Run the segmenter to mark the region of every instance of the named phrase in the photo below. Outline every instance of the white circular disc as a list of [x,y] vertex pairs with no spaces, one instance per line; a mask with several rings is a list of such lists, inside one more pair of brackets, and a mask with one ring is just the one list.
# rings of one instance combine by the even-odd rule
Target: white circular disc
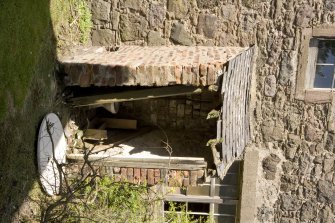
[[[61,182],[61,174],[57,167],[56,163],[60,164],[65,163],[66,159],[66,153],[67,145],[62,125],[57,115],[53,113],[48,113],[44,118],[40,126],[38,138],[37,151],[37,156],[38,168],[42,185],[47,194],[52,195],[58,194]],[[47,129],[49,129],[50,134],[48,133]]]

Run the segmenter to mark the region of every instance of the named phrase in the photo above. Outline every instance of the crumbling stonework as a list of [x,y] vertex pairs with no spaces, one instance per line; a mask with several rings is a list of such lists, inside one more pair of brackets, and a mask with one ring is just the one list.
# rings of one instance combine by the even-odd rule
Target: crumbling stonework
[[332,106],[328,103],[310,104],[295,99],[295,87],[298,68],[299,58],[301,51],[302,29],[322,25],[335,25],[335,1],[331,0],[296,1],[286,0],[253,1],[249,0],[236,1],[230,0],[221,1],[215,0],[163,0],[159,1],[143,0],[139,1],[131,0],[124,1],[114,0],[95,0],[96,4],[102,7],[92,7],[94,18],[94,29],[92,33],[92,41],[93,45],[188,45],[225,46],[248,46],[254,44],[258,44],[258,55],[256,75],[256,101],[254,111],[253,146],[260,151],[260,160],[266,160],[260,164],[258,180],[258,211],[255,222],[278,222],[285,223],[308,222],[335,222],[335,185],[334,166],[335,132],[328,128],[328,116]]

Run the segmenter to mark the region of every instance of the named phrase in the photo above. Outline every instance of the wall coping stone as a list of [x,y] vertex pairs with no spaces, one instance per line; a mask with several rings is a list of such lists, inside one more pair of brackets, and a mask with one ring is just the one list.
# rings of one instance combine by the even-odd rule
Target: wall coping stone
[[[245,47],[225,47],[203,46],[159,46],[145,47],[139,46],[101,47],[92,47],[79,47],[71,49],[69,54],[60,58],[59,61],[65,72],[68,76],[65,81],[67,86],[78,85],[82,87],[95,86],[134,86],[138,85],[145,86],[167,86],[173,84],[179,84],[200,86],[206,86],[215,84],[217,77],[221,74],[224,64],[249,48]],[[215,76],[216,78],[202,78],[200,77]]]

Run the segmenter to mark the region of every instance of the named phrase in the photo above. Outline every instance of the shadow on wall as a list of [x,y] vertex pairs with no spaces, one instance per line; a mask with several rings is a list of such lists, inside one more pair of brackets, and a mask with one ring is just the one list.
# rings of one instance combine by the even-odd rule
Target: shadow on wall
[[51,21],[50,0],[40,1],[29,0],[23,1],[2,0],[0,4],[0,27],[1,31],[0,38],[0,76],[1,80],[0,87],[0,167],[0,222],[20,222],[25,221],[24,216],[32,217],[34,208],[28,202],[30,197],[40,190],[38,176],[36,158],[36,142],[39,124],[45,114],[54,110],[54,96],[56,91],[55,82],[52,77],[56,50],[55,38]]

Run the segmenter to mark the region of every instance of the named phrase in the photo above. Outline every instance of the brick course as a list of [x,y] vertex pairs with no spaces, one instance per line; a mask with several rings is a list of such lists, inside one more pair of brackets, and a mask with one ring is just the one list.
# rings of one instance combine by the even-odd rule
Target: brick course
[[[112,177],[117,182],[127,182],[137,184],[146,184],[150,186],[160,183],[166,182],[170,186],[174,186],[178,187],[185,186],[189,186],[191,181],[192,186],[196,185],[200,183],[204,182],[205,171],[202,169],[192,171],[186,170],[178,170],[156,169],[135,168],[129,167],[114,167],[110,165],[92,165],[99,175]],[[80,172],[80,170],[82,163],[71,164],[71,168],[68,168],[67,171],[68,176],[76,177]],[[84,168],[84,174],[92,171],[88,168]]]
[[68,86],[78,85],[82,87],[97,86],[133,86],[137,85],[146,86],[165,86],[173,84],[179,84],[199,86],[205,86],[215,84],[218,76],[222,71],[224,64],[241,53],[248,48],[236,47],[218,47],[196,46],[192,47],[180,46],[161,46],[151,47],[129,46],[122,46],[116,51],[109,52],[106,47],[92,47],[72,49],[70,55],[60,58],[60,63],[67,75],[64,83]]

